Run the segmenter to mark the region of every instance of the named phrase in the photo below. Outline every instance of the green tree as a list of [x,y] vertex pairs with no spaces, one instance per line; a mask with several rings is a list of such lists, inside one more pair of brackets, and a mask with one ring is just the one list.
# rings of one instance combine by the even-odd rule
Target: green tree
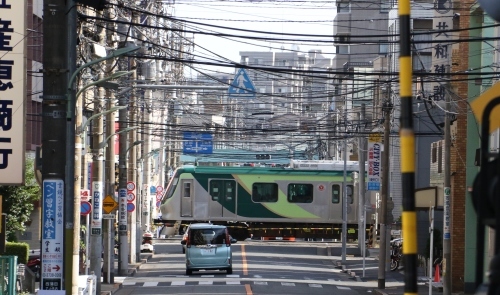
[[26,228],[26,224],[30,219],[30,215],[34,209],[34,202],[40,200],[40,187],[36,184],[33,166],[35,160],[27,158],[26,160],[25,175],[25,185],[19,186],[0,186],[0,194],[3,198],[3,213],[6,213],[6,229],[7,241],[16,242],[17,240],[16,234],[19,232],[24,232]]

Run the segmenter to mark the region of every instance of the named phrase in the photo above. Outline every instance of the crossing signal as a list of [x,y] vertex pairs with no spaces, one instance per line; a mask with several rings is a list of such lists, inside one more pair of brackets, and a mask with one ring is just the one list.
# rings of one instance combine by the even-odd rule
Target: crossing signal
[[266,160],[271,159],[271,155],[267,154],[257,154],[256,157],[256,159],[261,160]]

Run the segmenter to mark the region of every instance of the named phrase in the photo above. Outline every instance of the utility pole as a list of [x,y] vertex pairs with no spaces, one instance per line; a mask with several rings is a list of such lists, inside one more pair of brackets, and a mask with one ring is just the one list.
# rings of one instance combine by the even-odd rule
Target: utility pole
[[451,220],[451,158],[450,154],[451,150],[450,121],[450,103],[449,84],[446,88],[447,91],[445,95],[445,108],[446,112],[445,115],[444,138],[444,207],[443,213],[444,217],[443,224],[443,258],[442,262],[443,268],[443,294],[447,295],[451,295],[451,250],[450,229],[449,225]]
[[[79,258],[79,253],[80,213],[80,195],[77,197],[73,194],[76,187],[80,188],[80,178],[75,177],[75,170],[76,154],[74,154],[76,145],[75,136],[75,90],[74,85],[69,85],[67,92],[68,106],[67,104],[66,141],[66,166],[65,213],[65,259],[66,263],[64,279],[65,278],[64,286],[67,294],[75,294],[78,290]],[[77,58],[76,54],[77,40],[76,34],[77,12],[77,7],[75,1],[69,0],[66,5],[67,9],[67,48],[66,46],[67,56],[68,76],[76,72],[76,62]],[[81,149],[79,156],[81,159]]]
[[379,253],[378,286],[379,289],[385,289],[385,279],[387,252],[388,247],[387,242],[388,237],[387,234],[387,207],[389,191],[389,172],[390,140],[390,118],[392,110],[392,104],[389,97],[383,104],[382,109],[384,113],[384,150],[382,160],[382,184],[381,193],[380,216],[380,242]]
[[[115,197],[115,136],[115,112],[108,112],[106,116],[106,134],[110,136],[106,151],[105,163],[106,181],[106,196]],[[103,249],[104,253],[103,278],[103,282],[109,284],[114,283],[114,219],[103,219]],[[107,110],[112,110],[115,106],[115,99],[114,94],[108,87],[106,90],[107,106]],[[108,74],[112,74],[112,69],[116,60],[110,58],[107,62],[107,70]],[[108,29],[108,44],[112,44],[112,31]]]
[[[120,134],[119,139],[119,172],[118,201],[119,205],[118,212],[118,225],[119,247],[118,270],[120,276],[128,276],[128,256],[129,252],[128,241],[128,227],[129,229],[127,214],[127,158],[126,160],[127,152],[128,131]],[[119,130],[125,130],[127,127],[127,108],[123,108],[119,110]],[[127,106],[125,95],[122,95],[119,99],[120,106]]]
[[[98,87],[97,94],[94,98],[94,114],[98,116],[94,119],[93,130],[93,144],[92,155],[93,159],[92,190],[91,194],[92,198],[92,213],[90,234],[90,263],[91,269],[96,277],[101,278],[102,258],[102,251],[103,247],[102,240],[102,205],[104,190],[104,162],[104,153],[103,149],[100,145],[104,140],[104,117],[99,115],[103,110],[104,106],[103,102],[105,95],[105,91],[103,87]],[[98,279],[96,286],[96,293],[100,295],[101,284],[101,280]],[[102,71],[99,75],[99,79],[103,79],[103,74]]]
[[[130,133],[129,142],[130,150],[128,154],[128,180],[135,182],[137,178],[136,175],[136,157],[137,159],[136,146],[133,145],[136,140],[136,130],[132,130]],[[136,222],[137,221],[136,212],[131,212],[128,216],[128,223],[130,227],[129,248],[130,246],[129,255],[129,263],[137,263],[136,250],[136,237],[137,233]],[[137,100],[135,82],[132,82],[132,86],[131,95],[129,103],[130,122],[133,124],[137,124]],[[137,73],[136,69],[137,65],[135,58],[130,58],[130,68],[133,72],[131,77],[132,81],[137,81]],[[131,191],[137,196],[138,189],[136,182],[135,189]],[[137,210],[137,198],[131,203],[135,205],[135,210]],[[132,21],[134,23],[138,23],[135,16]]]
[[361,135],[358,141],[359,182],[358,215],[359,216],[358,223],[358,247],[362,250],[364,250],[365,241],[366,233],[366,227],[364,226],[364,222],[366,217],[365,210],[365,194],[366,190],[365,185],[365,169],[366,155],[367,149],[365,145],[366,139],[364,134],[365,128],[364,124],[365,120],[365,104],[361,104],[361,110],[359,114],[359,130]]
[[[150,231],[151,212],[149,190],[150,186],[151,172],[151,141],[150,128],[143,128],[144,151],[142,156],[143,174],[144,192],[142,195],[142,202],[141,206],[146,206],[146,212],[149,214],[142,213],[147,219],[145,223],[143,222],[145,226],[141,229],[144,231]],[[151,107],[152,101],[152,90],[147,89],[145,92],[144,100],[145,104],[145,112],[143,117],[143,121],[148,122],[142,126],[149,126],[152,121],[152,112]]]
[[342,204],[342,262],[344,263],[346,262],[347,232],[347,174],[347,118],[347,102],[344,107],[344,147],[343,151],[344,167],[343,173]]
[[[42,169],[43,191],[42,202],[44,209],[48,200],[56,200],[50,196],[46,188],[57,191],[51,188],[55,185],[64,193],[57,193],[57,201],[67,201],[64,197],[65,187],[68,181],[65,176],[67,132],[67,114],[67,99],[66,95],[67,91],[69,71],[68,59],[70,48],[68,48],[68,35],[67,16],[69,1],[59,0],[45,0],[43,10],[45,11],[43,31],[43,59],[44,63],[43,76],[42,135],[42,154],[46,154],[42,159]],[[69,261],[64,255],[66,249],[63,245],[64,234],[68,231],[54,226],[54,234],[49,237],[42,230],[42,242],[51,242],[50,247],[42,247],[43,251],[41,254],[52,254],[57,258],[47,262],[41,255],[42,269],[41,273],[40,290],[56,289],[63,290],[64,279],[71,280],[67,277],[68,273]],[[60,262],[63,268],[61,278],[55,280],[47,277],[43,267],[54,262]],[[42,229],[48,226],[42,217]],[[58,244],[59,251],[55,251],[55,244]],[[60,208],[63,214],[66,207]],[[66,263],[62,265],[63,259]],[[66,225],[67,220],[63,220]],[[60,218],[58,221],[63,222]]]

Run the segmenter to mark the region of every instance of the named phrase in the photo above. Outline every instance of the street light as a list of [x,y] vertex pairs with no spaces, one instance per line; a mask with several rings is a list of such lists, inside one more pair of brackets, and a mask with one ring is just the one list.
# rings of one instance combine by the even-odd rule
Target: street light
[[[76,142],[82,139],[75,137],[75,107],[77,95],[76,96],[73,87],[77,75],[84,69],[90,66],[106,60],[114,58],[141,49],[137,46],[116,49],[106,56],[89,62],[82,65],[73,72],[68,82],[66,93],[67,106],[66,117],[67,121],[66,128],[66,151],[65,156],[66,160],[65,177],[65,196],[64,200],[65,222],[63,256],[66,263],[64,270],[63,277],[66,281],[65,285],[71,285],[71,294],[78,294],[79,254],[80,216],[80,183],[75,187],[75,158],[81,158],[81,141],[78,146]],[[101,284],[99,279],[98,284]],[[124,74],[120,73],[119,76]]]
[[88,118],[87,119],[85,123],[79,127],[77,127],[76,135],[82,137],[87,126],[90,124],[91,120],[92,120],[97,117],[103,115],[122,109],[127,108],[127,106],[115,106],[103,112],[96,114],[93,115]]
[[[118,134],[126,132],[137,129],[140,127],[138,126],[133,126],[135,127],[130,127],[119,131],[112,134],[106,137],[106,139],[100,143],[99,142],[98,149],[102,149],[107,146],[108,143],[107,143],[110,138],[115,135]],[[129,149],[135,145],[137,145],[135,141],[134,143]]]

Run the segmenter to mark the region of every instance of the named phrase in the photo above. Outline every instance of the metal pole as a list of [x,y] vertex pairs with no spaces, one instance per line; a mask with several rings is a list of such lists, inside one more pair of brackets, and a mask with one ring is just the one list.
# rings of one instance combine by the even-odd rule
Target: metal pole
[[343,157],[344,161],[343,182],[343,188],[342,193],[343,191],[342,204],[342,262],[345,264],[346,260],[347,224],[347,187],[346,183],[347,179],[347,125],[347,109],[345,105],[344,110],[344,123],[345,127],[344,132],[344,144]]
[[389,168],[390,146],[390,119],[392,108],[391,102],[387,100],[382,107],[384,112],[384,150],[382,160],[382,187],[381,191],[380,218],[380,238],[379,259],[378,282],[378,289],[385,289],[385,278],[387,254],[388,247],[387,242],[387,207],[389,188]]

